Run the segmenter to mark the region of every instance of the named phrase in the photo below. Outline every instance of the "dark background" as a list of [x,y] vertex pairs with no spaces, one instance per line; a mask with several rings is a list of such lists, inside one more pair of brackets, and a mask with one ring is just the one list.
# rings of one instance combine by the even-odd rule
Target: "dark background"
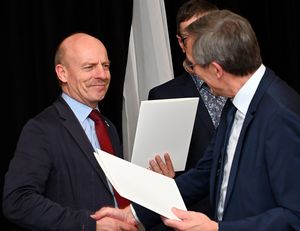
[[[8,167],[9,161],[12,157],[19,134],[25,122],[52,103],[60,93],[54,70],[53,59],[56,46],[68,34],[80,31],[89,33],[97,37],[105,44],[112,64],[111,68],[112,80],[109,91],[100,106],[102,111],[116,124],[121,138],[122,97],[132,12],[133,0],[87,0],[83,1],[63,0],[3,0],[0,4],[1,17],[2,57],[1,81],[2,85],[1,97],[2,115],[2,137],[5,137],[1,149],[0,188],[2,197],[3,179]],[[264,64],[272,68],[277,74],[297,91],[300,92],[299,66],[299,17],[297,13],[296,0],[276,1],[260,0],[259,3],[252,0],[211,0],[222,9],[227,8],[247,18],[256,32],[261,48]],[[183,72],[182,64],[183,56],[177,43],[176,34],[176,23],[175,18],[178,7],[186,0],[165,0],[174,72],[176,76]],[[14,226],[4,219],[1,211],[1,230],[14,230]]]

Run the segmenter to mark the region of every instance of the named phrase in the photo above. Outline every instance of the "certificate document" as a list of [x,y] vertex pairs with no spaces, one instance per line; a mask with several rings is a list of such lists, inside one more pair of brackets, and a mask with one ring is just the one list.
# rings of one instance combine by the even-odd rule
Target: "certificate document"
[[99,164],[110,182],[120,195],[167,218],[180,220],[172,213],[171,208],[175,207],[183,210],[187,210],[174,179],[165,176],[117,157],[113,155],[100,150],[97,150],[94,154]]
[[149,160],[153,159],[156,154],[162,155],[166,152],[168,152],[172,160],[175,171],[181,171],[185,169],[186,162],[196,114],[199,98],[177,98],[175,99],[152,100],[146,101],[142,101],[140,106],[138,119],[132,154],[131,162],[146,168],[149,168]]

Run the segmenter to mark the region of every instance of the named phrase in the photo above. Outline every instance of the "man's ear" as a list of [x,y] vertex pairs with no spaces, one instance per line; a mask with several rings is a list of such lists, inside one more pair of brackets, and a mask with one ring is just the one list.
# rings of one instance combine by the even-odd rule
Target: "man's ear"
[[56,73],[59,80],[63,83],[67,82],[66,73],[65,67],[61,64],[57,64],[55,68]]
[[187,52],[186,51],[186,49],[181,37],[177,34],[176,36],[178,41],[178,43],[181,48],[183,53]]
[[213,72],[216,76],[217,78],[221,78],[223,76],[224,72],[224,71],[221,65],[220,66],[217,62],[213,61],[212,63],[211,61],[211,67]]

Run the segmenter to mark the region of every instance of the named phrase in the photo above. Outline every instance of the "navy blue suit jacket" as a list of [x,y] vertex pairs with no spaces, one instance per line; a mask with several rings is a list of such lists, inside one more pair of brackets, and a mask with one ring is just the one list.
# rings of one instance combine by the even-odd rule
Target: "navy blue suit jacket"
[[[219,230],[230,231],[240,230],[247,231],[254,230],[277,231],[300,230],[300,204],[299,200],[300,190],[300,183],[299,179],[300,171],[300,96],[269,69],[267,69],[249,106],[239,138],[234,157],[230,174],[224,208],[223,219],[219,224]],[[187,206],[209,192],[215,212],[217,208],[216,193],[215,187],[218,176],[218,162],[225,132],[224,115],[227,110],[224,106],[224,112],[217,132],[211,144],[195,168],[175,179]],[[134,205],[139,219],[148,226],[155,219],[150,212],[141,207]]]
[[[110,190],[105,176],[97,162],[93,154],[94,150],[81,125],[69,107],[60,96],[59,99],[51,106],[29,121],[24,127],[19,139],[14,157],[11,162],[5,180],[3,203],[3,211],[6,217],[15,223],[31,230],[60,230],[64,231],[85,230],[95,230],[95,221],[90,218],[90,214],[104,206],[114,206],[113,196]],[[122,151],[117,132],[115,128],[110,121],[106,119],[109,131],[115,152],[120,158]]]

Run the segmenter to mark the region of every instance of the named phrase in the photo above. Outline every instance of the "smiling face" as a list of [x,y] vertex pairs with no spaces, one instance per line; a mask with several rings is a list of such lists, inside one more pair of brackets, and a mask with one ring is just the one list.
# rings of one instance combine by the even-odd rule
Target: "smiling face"
[[95,108],[99,102],[103,99],[108,89],[111,77],[109,68],[110,64],[106,49],[102,43],[97,39],[86,34],[78,33],[68,38],[61,44],[62,54],[61,62],[56,65],[56,72],[58,77],[61,82],[62,91],[76,100],[93,108]]

